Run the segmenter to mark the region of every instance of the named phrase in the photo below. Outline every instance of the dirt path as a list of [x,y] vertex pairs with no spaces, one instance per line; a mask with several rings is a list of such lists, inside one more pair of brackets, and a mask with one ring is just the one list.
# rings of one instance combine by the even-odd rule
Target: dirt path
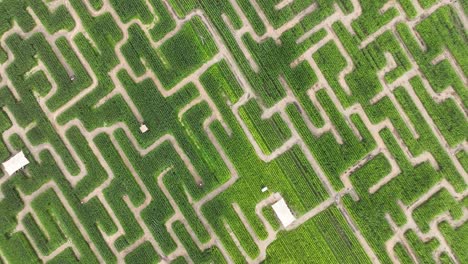
[[[22,195],[22,200],[24,201],[25,205],[24,209],[19,213],[17,217],[19,225],[17,227],[17,231],[22,231],[29,236],[29,235],[24,228],[21,223],[24,216],[28,213],[32,213],[37,220],[37,216],[34,211],[30,206],[32,201],[37,197],[49,189],[52,189],[59,199],[62,205],[69,214],[73,221],[75,226],[77,227],[81,235],[86,241],[97,258],[101,263],[105,263],[103,259],[99,252],[90,238],[90,237],[73,210],[68,201],[63,194],[55,182],[51,181],[43,185],[37,190],[30,195]],[[47,256],[43,256],[34,243],[34,239],[29,239],[34,246],[36,252],[40,258],[44,261],[46,261],[57,255],[70,246],[77,256],[81,254],[76,248],[70,241],[60,246]],[[40,224],[40,221],[36,221],[36,222]],[[42,230],[46,230],[43,227]]]
[[468,221],[468,209],[464,207],[462,217],[456,220],[452,217],[448,211],[438,215],[429,223],[430,230],[426,233],[422,233],[419,227],[414,220],[413,215],[413,211],[424,203],[436,193],[442,190],[447,190],[454,199],[460,202],[468,195],[468,190],[466,190],[462,193],[457,193],[451,184],[444,179],[430,189],[411,205],[405,205],[401,202],[399,202],[400,207],[403,211],[407,219],[406,225],[398,227],[387,213],[386,218],[392,228],[394,235],[386,243],[386,250],[392,260],[396,260],[399,258],[395,255],[394,248],[397,243],[401,243],[415,263],[419,261],[412,249],[408,244],[404,236],[407,231],[412,230],[423,243],[429,242],[430,240],[435,238],[440,244],[439,248],[433,253],[433,257],[436,261],[444,251],[454,263],[459,263],[458,259],[457,259],[438,228],[438,225],[443,222],[447,222],[452,228],[457,228]]
[[[26,39],[36,33],[43,34],[61,64],[70,77],[74,71],[62,56],[56,44],[56,40],[64,36],[93,82],[54,112],[47,107],[46,102],[56,94],[59,88],[49,71],[42,61],[28,73],[43,72],[51,85],[51,91],[43,97],[36,95],[39,104],[78,167],[80,173],[72,175],[53,146],[48,143],[33,145],[27,136],[28,131],[35,127],[35,122],[21,128],[7,107],[4,109],[13,125],[1,135],[9,150],[13,150],[8,138],[16,134],[22,139],[36,161],[40,163],[40,152],[48,150],[71,186],[75,186],[85,177],[89,176],[86,165],[75,151],[65,133],[75,126],[85,138],[91,150],[107,174],[107,179],[83,199],[84,204],[94,197],[99,200],[117,227],[116,233],[108,234],[100,230],[102,235],[119,262],[123,261],[126,255],[148,240],[164,264],[182,256],[189,263],[193,262],[172,228],[173,223],[179,221],[184,225],[194,242],[201,251],[216,246],[229,264],[233,262],[230,255],[203,214],[201,208],[233,185],[240,176],[209,126],[218,121],[229,136],[232,132],[215,103],[209,96],[199,79],[210,67],[222,61],[226,61],[245,94],[230,108],[258,157],[265,162],[271,162],[295,146],[299,146],[330,196],[316,207],[302,215],[285,230],[293,230],[321,212],[332,206],[337,206],[373,263],[380,263],[378,259],[340,199],[345,195],[349,195],[356,201],[360,200],[351,183],[352,174],[378,155],[383,155],[391,167],[391,171],[368,189],[372,195],[402,172],[379,134],[384,129],[388,129],[413,167],[426,162],[436,170],[440,167],[430,152],[413,155],[389,119],[373,125],[362,107],[356,104],[345,108],[327,81],[312,55],[329,42],[334,42],[347,64],[337,76],[339,84],[347,95],[351,95],[352,91],[346,82],[346,76],[355,70],[355,66],[351,58],[331,27],[333,23],[340,21],[348,31],[354,34],[351,23],[361,15],[362,11],[358,0],[350,0],[354,11],[345,15],[337,4],[334,13],[296,40],[298,45],[320,30],[325,30],[326,36],[309,48],[291,64],[292,69],[302,62],[309,64],[318,77],[318,82],[306,93],[324,121],[323,127],[315,127],[283,77],[278,75],[279,81],[286,91],[286,97],[267,109],[261,102],[261,119],[268,119],[278,113],[293,135],[270,153],[264,153],[246,124],[239,115],[239,108],[252,100],[257,100],[253,90],[217,29],[201,10],[195,10],[181,19],[167,1],[163,1],[175,23],[175,28],[160,40],[154,42],[149,32],[159,20],[157,16],[147,25],[136,18],[124,24],[108,0],[104,0],[102,8],[94,10],[88,1],[84,1],[90,14],[95,17],[109,13],[122,32],[124,37],[115,45],[115,53],[120,63],[108,73],[115,87],[93,107],[99,108],[115,96],[122,96],[139,124],[145,120],[118,78],[116,73],[125,70],[136,83],[150,78],[164,97],[171,97],[189,83],[194,84],[200,95],[180,110],[178,114],[179,121],[193,107],[203,102],[207,103],[213,114],[202,123],[204,131],[226,165],[231,176],[228,181],[196,201],[186,192],[186,197],[211,238],[207,243],[201,243],[164,183],[163,179],[172,168],[162,171],[157,178],[158,185],[168,199],[175,212],[164,225],[178,247],[166,256],[142,218],[141,213],[152,201],[151,194],[115,137],[116,130],[123,130],[138,154],[143,157],[156,150],[161,144],[170,143],[192,176],[195,184],[203,184],[201,177],[173,135],[167,133],[144,149],[131,131],[136,131],[122,122],[88,132],[79,120],[72,120],[63,125],[57,123],[56,118],[92,92],[98,86],[98,79],[72,39],[82,33],[93,47],[100,52],[91,36],[85,31],[78,14],[68,2],[55,1],[47,4],[51,12],[63,4],[77,24],[71,31],[62,30],[50,35],[31,8],[27,8],[37,25],[31,32],[23,33],[16,23],[0,39],[1,44],[9,58],[0,67],[0,87],[7,86],[17,100],[21,99],[15,88],[4,74],[7,68],[14,60],[14,56],[5,43],[6,38],[15,33]],[[172,87],[164,87],[154,72],[148,69],[143,75],[136,75],[126,61],[121,49],[128,40],[128,28],[133,24],[138,24],[155,50],[177,34],[181,28],[196,17],[200,18],[212,37],[218,49],[218,53]],[[414,28],[425,18],[444,5],[453,5],[460,8],[460,3],[443,0],[427,9],[422,9],[417,1],[413,1],[417,14],[414,19],[408,19],[397,1],[390,1],[381,8],[381,14],[393,7],[401,14],[364,39],[360,45],[361,50],[366,47],[386,31],[392,31],[410,59],[412,68],[392,83],[387,83],[383,76],[397,66],[391,54],[386,53],[387,64],[378,74],[378,80],[384,89],[371,100],[373,104],[384,98],[389,98],[414,138],[418,139],[419,135],[403,108],[393,94],[394,88],[404,87],[443,148],[464,180],[468,184],[468,175],[454,154],[468,149],[467,141],[450,147],[442,134],[415,93],[408,80],[420,76],[425,89],[438,104],[449,99],[454,101],[468,121],[468,110],[460,97],[451,86],[439,94],[434,91],[396,32],[395,25],[401,22],[406,23],[417,40],[421,49],[426,50],[425,44]],[[350,117],[354,114],[358,115],[376,142],[376,148],[341,174],[340,178],[345,187],[341,190],[335,190],[311,151],[300,135],[286,112],[286,107],[295,104],[308,128],[316,138],[330,132],[338,144],[343,144],[343,138],[316,97],[316,93],[323,88],[357,138],[363,139]],[[115,149],[145,195],[143,204],[133,204],[126,195],[122,198],[143,230],[144,235],[132,244],[120,251],[114,245],[115,241],[126,232],[103,194],[114,178],[114,173],[94,141],[95,137],[102,133],[108,135]],[[408,230],[414,230],[422,242],[435,238],[441,243],[432,256],[437,260],[445,252],[454,262],[458,261],[438,229],[438,223],[445,221],[455,228],[468,221],[468,211],[466,207],[462,219],[454,220],[448,212],[440,215],[430,223],[430,232],[422,234],[412,217],[412,211],[426,201],[439,190],[446,189],[458,202],[466,196],[468,192],[457,193],[447,181],[443,180],[411,205],[400,205],[409,221],[399,228],[387,213],[386,219],[395,234],[386,244],[386,250],[392,260],[398,261],[394,251],[395,244],[401,243],[413,260],[418,261],[403,234]],[[243,25],[236,29],[226,14],[222,17],[254,72],[259,72],[259,66],[241,39],[246,33],[259,43],[271,38],[280,46],[282,34],[294,27],[318,8],[315,3],[300,11],[288,22],[275,29],[256,0],[249,0],[266,28],[266,33],[259,37],[235,0],[229,0]],[[82,235],[99,261],[104,261],[70,205],[55,183],[50,181],[30,195],[20,194],[25,206],[18,216],[17,232],[24,232],[42,261],[50,260],[70,247],[78,258],[81,254],[71,241],[67,241],[47,255],[43,255],[21,222],[29,212],[40,226],[37,215],[29,204],[43,192],[53,189]],[[254,258],[249,257],[227,223],[225,227],[249,263],[259,263],[265,259],[267,247],[274,241],[279,230],[274,230],[263,215],[262,209],[280,199],[280,194],[274,193],[256,205],[255,212],[267,230],[267,239],[260,239],[250,224],[241,207],[236,203],[232,204],[233,209],[261,252]],[[432,60],[433,65],[447,60],[464,85],[468,87],[468,80],[459,64],[448,50],[444,51]],[[295,0],[281,0],[274,6],[275,10],[287,9]],[[145,0],[149,12],[156,14],[152,4]],[[461,22],[466,27],[468,23],[466,16],[461,16]],[[0,180],[0,186],[10,178],[3,176]]]

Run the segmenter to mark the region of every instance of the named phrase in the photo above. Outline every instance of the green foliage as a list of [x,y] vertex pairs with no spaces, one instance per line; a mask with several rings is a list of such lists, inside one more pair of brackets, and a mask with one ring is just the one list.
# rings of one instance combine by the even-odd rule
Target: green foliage
[[122,22],[127,23],[132,19],[137,19],[141,20],[141,22],[145,24],[149,24],[155,18],[153,14],[149,11],[149,7],[145,3],[147,1],[139,0],[132,1],[118,0],[110,0],[111,4],[122,20]]
[[136,264],[138,263],[143,264],[158,263],[159,259],[159,258],[153,247],[150,242],[145,242],[139,246],[134,250],[125,256],[125,262],[128,263],[132,263]]
[[306,260],[310,263],[370,263],[370,261],[349,227],[347,225],[345,219],[335,207],[334,209],[329,209],[319,214],[306,222],[298,228],[289,232],[281,232],[277,240],[268,248],[265,263],[290,263],[299,262]]
[[427,201],[413,212],[413,218],[420,228],[425,234],[429,229],[429,225],[430,221],[436,216],[444,212],[449,212],[454,219],[458,219],[463,215],[462,208],[446,190],[441,190],[435,194]]
[[[257,214],[256,206],[276,192],[283,197],[296,217],[301,217],[329,199],[343,199],[343,207],[333,204],[290,232],[283,230],[269,204],[261,212],[277,233],[277,238],[267,249],[266,263],[304,262],[323,263],[370,263],[349,222],[354,222],[381,263],[391,262],[385,244],[394,234],[386,219],[388,215],[400,228],[409,221],[399,205],[409,206],[443,180],[452,185],[457,193],[465,193],[468,156],[462,145],[468,132],[466,116],[468,61],[466,54],[467,34],[455,4],[442,6],[410,28],[404,18],[392,30],[378,31],[400,16],[413,19],[418,15],[413,1],[399,0],[405,14],[393,7],[381,13],[388,0],[359,0],[361,15],[351,21],[351,33],[345,20],[322,28],[314,27],[338,11],[348,14],[354,12],[353,1],[345,0],[294,1],[281,9],[274,8],[280,1],[256,0],[267,20],[246,0],[235,0],[256,34],[266,39],[257,43],[255,35],[244,33],[240,39],[259,68],[256,72],[224,21],[228,17],[236,31],[246,27],[230,1],[194,0],[111,0],[109,5],[100,0],[71,0],[62,5],[53,1],[3,0],[0,4],[1,66],[0,109],[0,161],[5,160],[22,149],[31,163],[11,177],[0,172],[0,243],[1,261],[16,263],[41,263],[40,255],[50,255],[67,242],[73,244],[50,258],[51,263],[96,263],[101,259],[107,263],[118,263],[115,250],[124,254],[126,263],[157,263],[182,246],[188,254],[174,259],[173,263],[225,263],[227,255],[238,264],[246,261],[238,246],[253,260],[261,255],[257,239],[264,240],[270,235]],[[443,188],[413,210],[412,217],[422,232],[428,232],[431,221],[446,213],[456,221],[460,220],[468,201],[455,198]],[[446,220],[437,226],[459,263],[468,262],[466,254],[467,224],[453,227]],[[420,262],[433,263],[432,253],[441,243],[436,239],[424,242],[411,230],[403,234]],[[259,158],[244,130],[248,129],[263,153],[270,155],[293,136],[303,140],[268,162]],[[314,3],[317,8],[276,39],[270,38],[270,26],[278,31]],[[342,176],[354,167],[349,179],[359,199],[331,197],[343,190]],[[376,102],[372,98],[416,70],[421,72]],[[402,263],[413,262],[404,244],[397,243],[394,251]],[[265,119],[264,110],[276,106],[282,100],[288,102],[283,111]],[[383,84],[378,78],[378,73],[388,65],[386,54],[393,56],[396,66],[383,76]],[[448,87],[454,88],[453,99],[436,100],[432,94],[445,93]],[[398,172],[374,193],[368,191],[393,171]],[[425,161],[415,165],[413,161],[428,153],[437,165]],[[340,76],[347,66],[353,69],[343,78],[351,93],[346,93]],[[418,2],[427,11],[437,1],[423,0]],[[377,32],[376,39],[361,49],[361,42]],[[445,253],[439,258],[442,263],[452,263],[452,256]],[[432,63],[443,52],[454,58]],[[214,241],[221,244],[201,249],[197,241],[205,245]],[[380,144],[386,145],[377,155],[369,156]],[[313,51],[304,60],[291,67],[307,51]],[[233,113],[234,103],[239,105],[239,119]],[[150,129],[144,133],[138,131],[142,122]],[[302,43],[297,42],[307,31],[311,34]],[[319,135],[310,131],[331,128]],[[323,177],[327,178],[332,186],[324,186]],[[413,126],[417,136],[408,128],[408,122]],[[326,37],[331,41],[318,45]],[[106,12],[108,6],[116,12]]]
[[468,224],[464,223],[460,227],[456,228],[452,228],[448,223],[444,222],[440,225],[440,229],[443,235],[447,242],[450,246],[460,262],[464,262],[468,260],[468,257],[465,246],[467,242],[468,236]]

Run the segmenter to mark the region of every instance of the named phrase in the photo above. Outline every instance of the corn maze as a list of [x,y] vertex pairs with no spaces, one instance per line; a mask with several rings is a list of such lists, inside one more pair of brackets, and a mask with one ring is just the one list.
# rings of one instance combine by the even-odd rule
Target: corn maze
[[[41,0],[4,0],[0,2],[0,174],[0,263],[397,263],[468,263],[468,16],[468,0]],[[277,213],[282,208],[288,218]]]

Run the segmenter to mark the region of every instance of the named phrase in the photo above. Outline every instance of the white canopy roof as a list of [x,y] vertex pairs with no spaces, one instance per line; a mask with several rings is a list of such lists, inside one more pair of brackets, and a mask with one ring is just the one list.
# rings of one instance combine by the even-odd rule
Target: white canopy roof
[[284,199],[285,198],[282,198],[271,206],[284,227],[286,227],[290,225],[296,219],[291,212]]
[[149,130],[147,126],[144,124],[143,123],[140,127],[141,134],[142,133],[144,133],[148,131]]
[[29,164],[29,162],[22,151],[21,151],[2,164],[4,168],[8,175],[10,175],[10,176],[28,164]]

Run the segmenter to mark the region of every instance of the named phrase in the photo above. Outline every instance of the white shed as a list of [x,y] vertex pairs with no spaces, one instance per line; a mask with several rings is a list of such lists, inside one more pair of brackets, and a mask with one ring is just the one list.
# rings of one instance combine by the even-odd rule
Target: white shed
[[141,124],[140,128],[140,132],[143,133],[147,132],[149,130],[147,126],[145,124]]
[[284,227],[288,226],[296,220],[296,219],[287,205],[283,197],[281,199],[272,205],[272,208]]
[[28,164],[29,164],[29,162],[27,158],[25,156],[23,152],[24,151],[21,151],[3,163],[2,165],[9,176],[13,175],[14,173],[22,168]]

